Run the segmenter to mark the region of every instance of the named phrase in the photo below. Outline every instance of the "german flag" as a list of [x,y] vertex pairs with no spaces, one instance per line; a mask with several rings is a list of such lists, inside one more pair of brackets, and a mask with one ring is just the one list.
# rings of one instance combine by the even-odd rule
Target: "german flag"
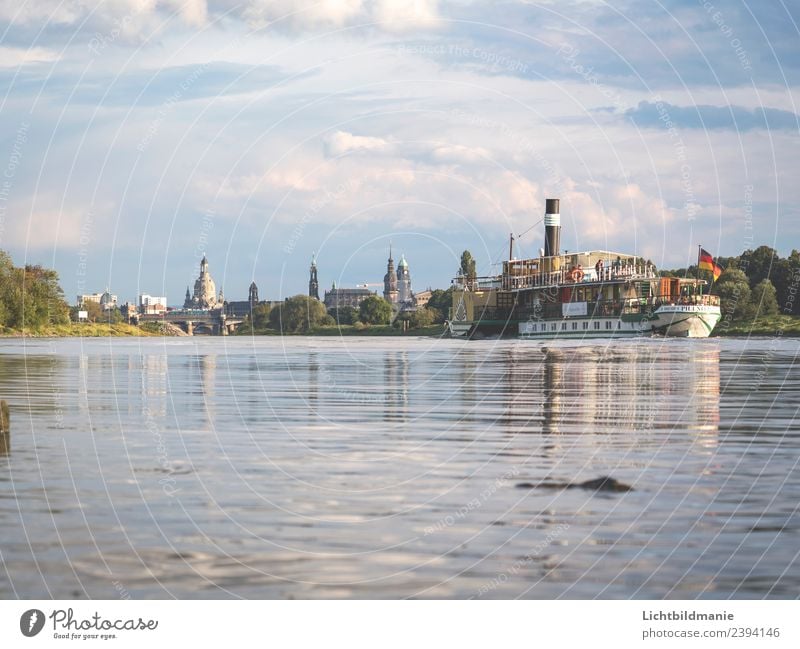
[[702,270],[706,270],[712,273],[713,277],[713,281],[716,281],[724,270],[715,262],[711,254],[699,247],[698,267]]

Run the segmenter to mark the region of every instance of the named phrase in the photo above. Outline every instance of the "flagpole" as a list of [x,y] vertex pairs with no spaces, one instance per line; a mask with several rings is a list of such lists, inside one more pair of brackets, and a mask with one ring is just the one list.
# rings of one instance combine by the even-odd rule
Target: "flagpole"
[[699,266],[702,247],[702,244],[699,244],[698,247],[697,265],[696,270],[696,275],[697,285],[700,291],[700,295],[702,295],[702,286],[699,282]]

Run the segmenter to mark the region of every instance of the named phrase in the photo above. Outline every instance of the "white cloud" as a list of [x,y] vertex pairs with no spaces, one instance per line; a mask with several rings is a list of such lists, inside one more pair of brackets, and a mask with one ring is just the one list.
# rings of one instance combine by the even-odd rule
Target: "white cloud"
[[486,149],[482,147],[472,147],[461,145],[443,145],[435,148],[432,153],[433,160],[443,162],[466,163],[487,163],[491,161],[493,157],[491,153]]
[[337,131],[327,137],[325,141],[326,155],[333,157],[337,157],[348,153],[359,152],[386,152],[390,151],[392,147],[391,143],[384,139],[376,137],[360,136],[344,131]]
[[209,16],[234,16],[260,27],[269,25],[286,31],[341,28],[350,25],[376,23],[379,28],[392,32],[435,27],[438,22],[437,0],[247,0],[241,3],[234,0],[73,0],[67,3],[60,0],[39,0],[20,3],[16,0],[0,0],[0,19],[18,25],[37,23],[85,26],[95,28],[99,25],[109,27],[125,23],[125,27],[142,26],[151,18],[178,15],[185,25],[200,27],[207,23]]
[[250,22],[257,25],[264,25],[273,24],[277,27],[308,28],[332,28],[341,27],[363,14],[364,2],[359,0],[252,0],[244,8],[243,15]]
[[29,63],[51,62],[56,61],[60,58],[58,53],[48,49],[40,47],[25,48],[9,46],[0,46],[0,68],[10,68]]
[[436,0],[379,0],[375,5],[373,13],[374,18],[381,22],[381,26],[388,31],[403,31],[415,28],[435,28],[439,22],[438,9]]

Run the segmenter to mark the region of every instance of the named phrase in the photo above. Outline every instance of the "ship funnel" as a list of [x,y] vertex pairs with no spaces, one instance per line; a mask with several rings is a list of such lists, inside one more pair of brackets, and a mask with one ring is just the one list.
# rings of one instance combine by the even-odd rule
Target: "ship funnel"
[[554,256],[558,256],[560,251],[560,231],[561,227],[560,222],[559,199],[546,199],[546,211],[544,219],[545,227],[545,237],[544,256],[549,257]]

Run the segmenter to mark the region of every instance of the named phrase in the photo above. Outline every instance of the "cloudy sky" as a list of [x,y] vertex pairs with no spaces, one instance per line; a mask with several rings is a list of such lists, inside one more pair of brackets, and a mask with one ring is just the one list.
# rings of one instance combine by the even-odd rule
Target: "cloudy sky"
[[641,1],[281,0],[0,0],[0,124],[0,243],[17,261],[55,266],[68,297],[109,287],[125,301],[143,292],[168,296],[170,304],[180,304],[204,251],[228,299],[244,299],[252,279],[269,300],[307,291],[309,257],[317,250],[322,287],[382,282],[389,243],[409,260],[415,289],[447,286],[463,249],[470,248],[487,275],[507,253],[508,234],[519,234],[517,255],[539,254],[545,196],[562,198],[562,246],[569,250],[604,248],[642,254],[665,268],[693,261],[698,243],[716,254],[731,255],[764,242],[786,253],[800,246],[799,120],[795,97],[800,79],[800,6],[789,2],[656,0]]

